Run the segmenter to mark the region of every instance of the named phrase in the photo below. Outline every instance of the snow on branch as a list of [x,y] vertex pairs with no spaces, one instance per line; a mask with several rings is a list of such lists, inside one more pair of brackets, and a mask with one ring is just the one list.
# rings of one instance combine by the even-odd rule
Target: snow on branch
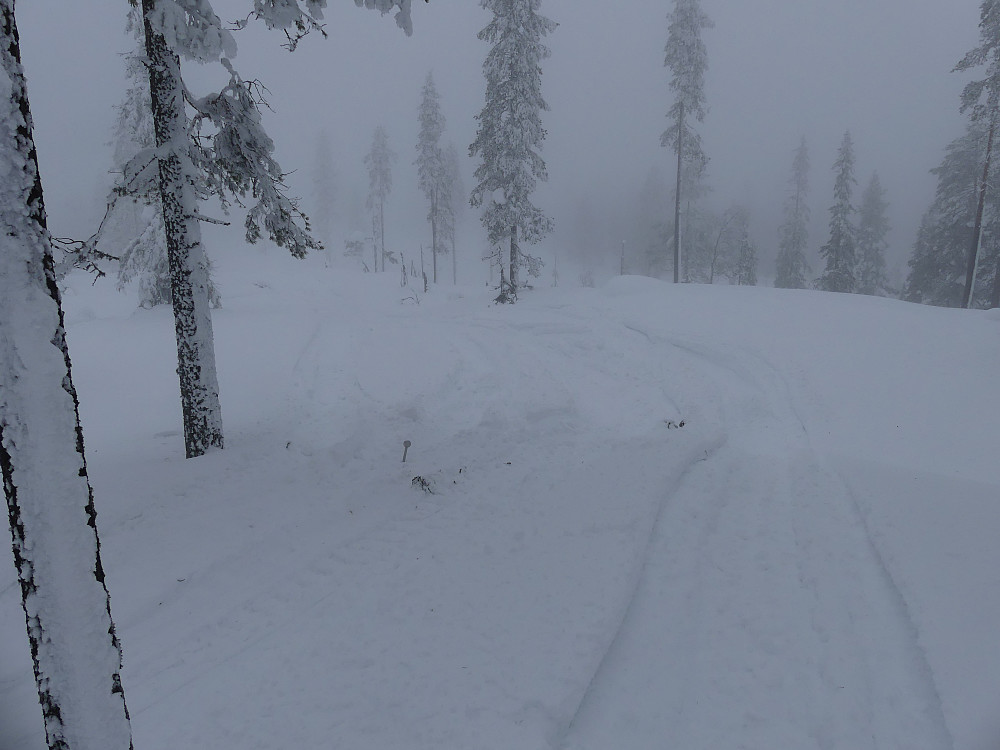
[[163,36],[170,49],[188,59],[204,63],[217,61],[220,57],[234,57],[236,53],[236,43],[230,32],[224,28],[208,0],[158,0],[147,16],[153,31]]
[[260,106],[268,106],[264,96],[266,90],[259,82],[242,80],[233,68],[224,60],[232,78],[220,92],[188,101],[195,111],[190,124],[192,159],[196,172],[203,175],[205,191],[219,198],[225,207],[230,200],[242,206],[241,198],[251,196],[258,201],[249,208],[245,223],[247,242],[254,243],[265,233],[275,244],[287,248],[295,257],[304,257],[309,249],[321,249],[320,243],[310,236],[308,219],[300,210],[297,202],[285,193],[284,174],[273,156],[274,144],[262,127]]

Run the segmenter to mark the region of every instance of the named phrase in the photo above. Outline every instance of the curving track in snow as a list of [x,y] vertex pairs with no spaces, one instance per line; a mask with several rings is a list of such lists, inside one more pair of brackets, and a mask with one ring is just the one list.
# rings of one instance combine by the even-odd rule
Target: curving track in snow
[[705,461],[695,464],[665,501],[644,560],[642,577],[619,628],[557,745],[568,750],[587,750],[617,746],[627,736],[629,748],[815,748],[819,750],[863,750],[879,748],[945,749],[953,747],[934,682],[905,604],[885,568],[849,490],[810,445],[809,430],[796,413],[788,385],[779,372],[752,352],[663,338],[657,342],[669,357],[684,357],[714,383],[725,423],[726,443]]

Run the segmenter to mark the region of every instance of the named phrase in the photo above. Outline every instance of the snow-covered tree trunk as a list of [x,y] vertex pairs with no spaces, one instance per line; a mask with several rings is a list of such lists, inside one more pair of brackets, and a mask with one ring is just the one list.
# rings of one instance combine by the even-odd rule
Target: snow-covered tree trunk
[[89,482],[74,386],[33,138],[31,118],[20,55],[13,0],[0,0],[0,180],[0,403],[0,463],[31,652],[48,745],[51,750],[126,750],[131,747],[131,730],[120,679],[121,651],[115,634],[100,553],[93,496]]
[[149,17],[156,9],[157,0],[142,0],[146,52],[149,66],[150,91],[158,158],[160,193],[171,282],[186,457],[202,456],[211,447],[223,448],[222,422],[210,308],[208,261],[202,243],[197,211],[198,197],[192,183],[191,166],[186,156],[189,144],[179,56],[168,47],[164,37],[152,28]]

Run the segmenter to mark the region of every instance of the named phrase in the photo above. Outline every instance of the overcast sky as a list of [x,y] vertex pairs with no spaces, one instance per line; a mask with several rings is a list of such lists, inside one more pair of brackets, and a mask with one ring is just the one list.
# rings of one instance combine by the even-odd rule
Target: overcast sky
[[[709,164],[710,201],[721,210],[737,201],[750,207],[753,233],[770,265],[794,150],[803,135],[811,148],[812,252],[824,242],[833,182],[832,162],[845,129],[851,129],[857,152],[858,195],[875,169],[889,194],[893,263],[904,263],[935,184],[927,171],[939,163],[945,145],[963,130],[957,100],[966,78],[950,71],[977,39],[979,0],[705,0],[702,7],[716,24],[704,34],[710,65],[707,81],[708,116],[701,130]],[[333,144],[340,191],[337,237],[359,228],[356,207],[367,187],[362,161],[375,126],[383,123],[400,158],[387,214],[387,242],[409,250],[428,242],[413,163],[419,90],[427,71],[433,69],[449,126],[446,135],[464,155],[475,134],[475,115],[483,105],[482,61],[488,49],[475,35],[490,18],[475,0],[433,0],[413,4],[414,35],[408,39],[388,17],[356,8],[350,0],[331,0],[327,15],[329,39],[308,38],[293,55],[280,48],[280,35],[257,30],[239,34],[236,66],[245,78],[258,78],[271,90],[268,126],[295,193],[310,207],[309,173],[320,131],[327,131]],[[671,4],[664,0],[543,0],[542,12],[560,24],[549,41],[553,56],[543,64],[543,92],[552,110],[544,117],[549,136],[544,149],[551,179],[536,196],[557,221],[556,233],[540,247],[542,255],[588,242],[611,256],[634,216],[632,205],[651,167],[658,164],[672,180],[671,154],[658,146],[671,100],[662,56]],[[50,220],[57,235],[89,236],[99,218],[109,165],[112,110],[123,88],[125,0],[22,0],[16,7]],[[459,237],[471,256],[486,249],[482,229],[471,215]],[[216,71],[188,64],[188,87],[205,93]],[[224,20],[247,14],[248,0],[214,0],[215,9]],[[594,230],[573,232],[585,216]],[[465,164],[468,189],[474,164]]]

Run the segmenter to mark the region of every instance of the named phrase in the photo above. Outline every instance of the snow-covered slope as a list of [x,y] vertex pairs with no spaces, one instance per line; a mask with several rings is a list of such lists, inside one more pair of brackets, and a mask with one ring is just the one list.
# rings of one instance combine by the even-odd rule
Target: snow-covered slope
[[[535,289],[514,307],[494,307],[486,289],[439,287],[416,302],[394,274],[364,276],[255,253],[217,262],[225,306],[215,317],[227,450],[184,461],[169,310],[135,311],[129,299],[75,278],[65,300],[113,610],[126,654],[123,676],[137,750],[290,750],[307,746],[378,750],[661,748],[988,749],[1000,744],[1000,434],[1000,316],[851,296],[732,287],[675,286],[630,276],[600,289]],[[44,748],[13,566],[0,565],[0,749]]]

